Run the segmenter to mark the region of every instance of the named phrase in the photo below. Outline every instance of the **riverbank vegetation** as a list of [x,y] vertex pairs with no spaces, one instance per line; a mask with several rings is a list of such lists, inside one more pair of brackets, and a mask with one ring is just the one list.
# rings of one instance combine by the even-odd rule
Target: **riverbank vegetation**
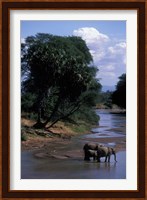
[[25,43],[22,43],[21,48],[21,71],[22,75],[21,94],[21,108],[23,116],[26,119],[35,120],[32,125],[34,129],[40,129],[51,130],[56,124],[63,123],[63,126],[70,124],[70,129],[73,131],[84,132],[88,130],[93,126],[97,124],[99,119],[94,110],[101,88],[101,85],[96,77],[96,74],[98,70],[93,64],[92,57],[86,44],[80,37],[64,37],[47,34],[38,33],[36,36],[31,36],[26,38]]
[[115,91],[111,91],[101,92],[99,94],[98,100],[96,106],[97,109],[112,109],[112,110],[117,112],[124,113],[126,112],[126,74],[122,74],[119,78],[119,80],[116,86],[116,87]]
[[112,98],[111,96],[112,100],[112,103],[117,105],[122,109],[126,109],[126,74],[122,74],[119,78],[119,80],[116,86],[116,90],[112,93]]

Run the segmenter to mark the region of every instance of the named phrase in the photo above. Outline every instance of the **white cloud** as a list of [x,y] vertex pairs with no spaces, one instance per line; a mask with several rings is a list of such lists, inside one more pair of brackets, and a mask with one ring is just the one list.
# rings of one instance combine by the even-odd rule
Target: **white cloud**
[[79,36],[83,38],[83,39],[89,43],[94,42],[105,42],[109,40],[109,37],[106,35],[101,33],[96,29],[92,27],[86,27],[82,28],[77,29],[79,30],[74,30],[73,34],[77,36]]
[[25,38],[21,38],[21,43],[24,44],[25,44]]
[[126,49],[126,43],[125,42],[121,42],[121,43],[115,45],[118,47],[123,48],[121,49]]
[[122,65],[122,64],[126,65],[126,42],[119,42],[121,43],[117,43],[113,46],[108,47],[108,50],[109,58],[114,60],[114,59]]
[[112,54],[118,55],[119,54],[124,54],[124,53],[126,50],[126,43],[124,42],[119,43],[115,44],[115,46],[110,46],[108,49],[108,51]]
[[96,29],[92,27],[85,27],[83,28],[79,28],[78,30],[74,30],[73,33],[73,35],[81,37],[84,41],[85,40],[89,48],[92,49],[99,48],[99,44],[100,45],[104,43],[109,41],[109,37],[106,35],[101,33]]
[[109,38],[109,36],[100,32],[100,31],[92,27],[84,27],[73,31],[73,35],[81,37],[85,41],[87,45],[90,50],[90,52],[93,57],[94,64],[99,68],[99,71],[97,77],[101,79],[101,83],[104,85],[116,85],[117,80],[118,82],[118,77],[123,73],[125,73],[126,57],[126,44],[125,40],[120,41],[120,40]]
[[90,50],[90,52],[93,57],[94,62],[95,64],[99,63],[99,61],[103,59],[105,57],[105,53],[104,49],[99,49],[101,48],[98,49],[94,51],[95,50]]

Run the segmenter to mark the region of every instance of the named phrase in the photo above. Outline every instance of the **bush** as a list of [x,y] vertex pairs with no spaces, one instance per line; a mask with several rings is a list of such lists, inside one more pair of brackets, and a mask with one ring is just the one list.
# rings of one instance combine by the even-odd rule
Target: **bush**
[[99,121],[99,117],[96,113],[94,109],[91,109],[87,107],[82,106],[80,110],[73,114],[72,119],[78,123],[78,121],[83,121],[89,124],[93,125],[97,125]]
[[21,141],[27,141],[27,136],[25,134],[21,134]]

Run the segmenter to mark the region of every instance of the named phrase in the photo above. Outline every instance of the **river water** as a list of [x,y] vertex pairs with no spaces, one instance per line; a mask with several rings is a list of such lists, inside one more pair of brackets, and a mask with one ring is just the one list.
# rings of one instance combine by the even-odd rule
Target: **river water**
[[[52,144],[54,150],[56,154],[52,157],[38,158],[40,157],[36,156],[34,151],[26,151],[22,152],[21,157],[21,178],[24,179],[126,179],[126,153],[125,149],[121,150],[116,153],[118,162],[114,162],[113,155],[110,162],[111,163],[105,163],[103,158],[101,159],[101,163],[96,163],[98,162],[92,160],[89,162],[83,160],[83,146],[85,142],[92,141],[97,141],[101,139],[103,144],[109,146],[115,147],[118,145],[115,139],[116,137],[122,139],[121,143],[125,139],[126,129],[126,118],[124,114],[113,114],[108,111],[104,110],[97,110],[96,112],[100,117],[99,128],[92,128],[92,134],[87,134],[80,136],[73,137],[70,141],[65,144],[61,142],[62,143],[56,143]],[[107,142],[107,138],[111,138],[111,142]],[[58,158],[58,151],[61,154]],[[64,154],[61,153],[64,152]]]

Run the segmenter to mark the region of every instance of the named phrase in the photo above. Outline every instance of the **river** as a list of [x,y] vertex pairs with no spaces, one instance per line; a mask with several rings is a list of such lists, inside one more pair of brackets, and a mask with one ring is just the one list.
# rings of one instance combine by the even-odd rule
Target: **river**
[[[123,114],[113,114],[106,110],[97,110],[96,112],[100,117],[99,126],[91,130],[92,134],[86,134],[79,136],[74,137],[69,141],[66,142],[62,141],[53,143],[55,144],[50,144],[53,151],[52,157],[42,157],[41,153],[33,151],[26,151],[22,152],[21,157],[21,178],[24,179],[126,179],[126,152],[124,146],[126,135],[126,116]],[[114,162],[113,155],[110,162],[111,163],[105,163],[103,157],[100,164],[92,160],[89,162],[83,160],[83,145],[90,141],[100,142],[105,145],[115,147],[119,149],[117,153],[117,162]]]

